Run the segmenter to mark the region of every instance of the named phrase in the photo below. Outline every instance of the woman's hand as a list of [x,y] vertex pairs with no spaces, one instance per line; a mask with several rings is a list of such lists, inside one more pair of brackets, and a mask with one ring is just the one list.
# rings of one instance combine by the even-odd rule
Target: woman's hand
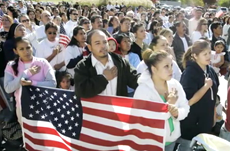
[[170,104],[175,104],[178,98],[178,94],[176,93],[178,93],[176,89],[174,87],[169,93],[167,97],[167,102]]
[[169,104],[168,106],[168,110],[173,117],[176,118],[178,117],[178,108],[176,106]]
[[32,75],[34,75],[40,72],[41,68],[40,66],[36,65],[34,66],[32,66],[32,67],[28,69]]
[[21,85],[23,86],[27,86],[32,85],[32,81],[30,80],[25,80],[23,77],[21,80]]
[[53,53],[51,53],[55,56],[59,53],[61,52],[61,48],[62,47],[58,46],[53,50]]

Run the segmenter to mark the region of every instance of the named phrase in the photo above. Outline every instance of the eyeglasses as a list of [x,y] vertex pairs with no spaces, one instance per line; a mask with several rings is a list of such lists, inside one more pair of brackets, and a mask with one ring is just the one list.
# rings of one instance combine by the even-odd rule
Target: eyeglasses
[[76,13],[72,13],[72,15],[78,16],[78,14]]
[[54,35],[58,34],[55,32],[48,32],[49,35],[53,34]]
[[31,20],[27,19],[26,20],[22,20],[22,23],[29,22]]
[[10,20],[4,19],[0,20],[3,22],[3,21],[7,21],[6,22]]
[[203,23],[202,25],[209,25],[207,23]]
[[82,24],[90,24],[90,22],[85,22]]

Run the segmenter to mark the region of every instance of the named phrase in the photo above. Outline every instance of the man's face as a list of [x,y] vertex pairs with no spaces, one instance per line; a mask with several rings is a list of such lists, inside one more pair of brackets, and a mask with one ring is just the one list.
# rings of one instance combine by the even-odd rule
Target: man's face
[[70,14],[71,20],[76,21],[77,21],[78,17],[78,12],[76,11],[72,11],[71,16]]
[[103,58],[108,56],[108,51],[109,47],[106,35],[102,32],[97,32],[99,33],[94,33],[91,38],[91,44],[88,45],[89,50],[91,51],[95,58]]
[[45,25],[51,21],[51,15],[47,12],[43,12],[41,16],[41,19],[44,24]]
[[197,11],[195,12],[195,16],[197,19],[201,18],[202,14],[202,11]]
[[219,36],[222,35],[223,28],[222,25],[220,25],[215,29],[213,30],[215,34]]
[[181,24],[177,27],[177,32],[181,34],[185,34],[186,30],[186,26],[185,23],[181,22],[183,23],[179,23]]
[[92,23],[92,28],[95,29],[101,29],[103,27],[103,23],[101,18],[96,18],[94,23]]

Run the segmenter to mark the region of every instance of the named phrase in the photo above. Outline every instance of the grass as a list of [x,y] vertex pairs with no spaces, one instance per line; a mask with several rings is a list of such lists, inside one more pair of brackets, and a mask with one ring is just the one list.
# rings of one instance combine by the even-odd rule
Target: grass
[[[110,0],[113,3],[111,4],[115,4],[117,2],[119,4],[123,3],[122,2],[127,6],[137,6],[152,7],[152,3],[151,0],[116,0],[116,1]],[[70,2],[74,3],[77,2],[82,5],[90,5],[94,4],[98,6],[101,5],[106,5],[109,0],[74,0],[76,1],[67,1]],[[62,1],[64,0],[39,0],[37,1],[46,2],[52,2],[56,4],[57,3]]]

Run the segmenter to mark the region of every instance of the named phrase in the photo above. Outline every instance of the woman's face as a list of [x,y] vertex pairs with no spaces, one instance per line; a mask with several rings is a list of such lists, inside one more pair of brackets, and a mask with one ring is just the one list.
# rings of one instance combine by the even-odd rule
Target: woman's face
[[118,17],[114,17],[113,21],[112,22],[112,23],[114,27],[118,27],[119,25],[119,21]]
[[30,20],[32,20],[32,22],[35,18],[35,13],[34,12],[30,12],[29,15]]
[[41,18],[41,14],[40,11],[36,11],[36,15],[35,13],[36,17],[36,18],[40,19]]
[[15,36],[14,34],[15,38],[20,37],[24,37],[26,34],[26,29],[24,25],[21,24],[17,26],[15,30]]
[[156,51],[165,50],[166,51],[168,46],[167,39],[165,38],[160,38],[157,42],[156,46],[153,46],[153,50]]
[[13,15],[11,11],[7,9],[7,14],[13,18]]
[[63,78],[61,82],[60,83],[60,88],[62,89],[66,89],[66,90],[70,89],[70,84],[71,86],[70,79],[67,78]]
[[84,30],[79,30],[77,34],[77,35],[74,36],[75,39],[79,42],[86,42],[87,36],[85,30],[83,29]]
[[121,31],[124,32],[129,32],[129,31],[131,27],[131,22],[128,20],[124,21],[121,25]]
[[57,17],[53,20],[56,25],[60,26],[61,22],[61,18]]
[[202,30],[208,30],[208,22],[206,21],[202,23]]
[[10,20],[6,17],[3,16],[2,19],[3,28],[10,28],[11,24]]
[[211,56],[211,49],[209,48],[207,48],[200,53],[201,54],[195,55],[194,53],[194,57],[197,63],[202,66],[205,66],[210,64]]
[[54,28],[48,28],[46,31],[46,33],[48,40],[52,42],[55,41],[57,34],[57,30]]
[[146,38],[146,30],[144,26],[141,26],[141,28],[140,26],[135,34],[136,38],[143,40]]
[[26,62],[31,61],[33,56],[32,53],[33,51],[31,45],[27,42],[22,41],[24,42],[19,42],[17,45],[16,49],[14,49],[15,54],[17,54],[20,58],[22,61]]
[[172,59],[170,56],[166,56],[168,57],[162,59],[162,60],[157,63],[155,67],[153,66],[151,67],[152,73],[155,73],[152,75],[156,76],[161,79],[167,81],[171,79],[173,75],[173,71],[172,64],[173,66]]
[[21,16],[21,22],[24,26],[28,28],[30,25],[30,20],[27,16],[23,16],[22,18]]
[[171,33],[168,34],[164,37],[167,39],[169,47],[170,45],[171,47],[173,40],[173,34]]
[[126,37],[124,38],[123,38],[120,44],[120,47],[121,51],[128,52],[131,48],[131,39]]

